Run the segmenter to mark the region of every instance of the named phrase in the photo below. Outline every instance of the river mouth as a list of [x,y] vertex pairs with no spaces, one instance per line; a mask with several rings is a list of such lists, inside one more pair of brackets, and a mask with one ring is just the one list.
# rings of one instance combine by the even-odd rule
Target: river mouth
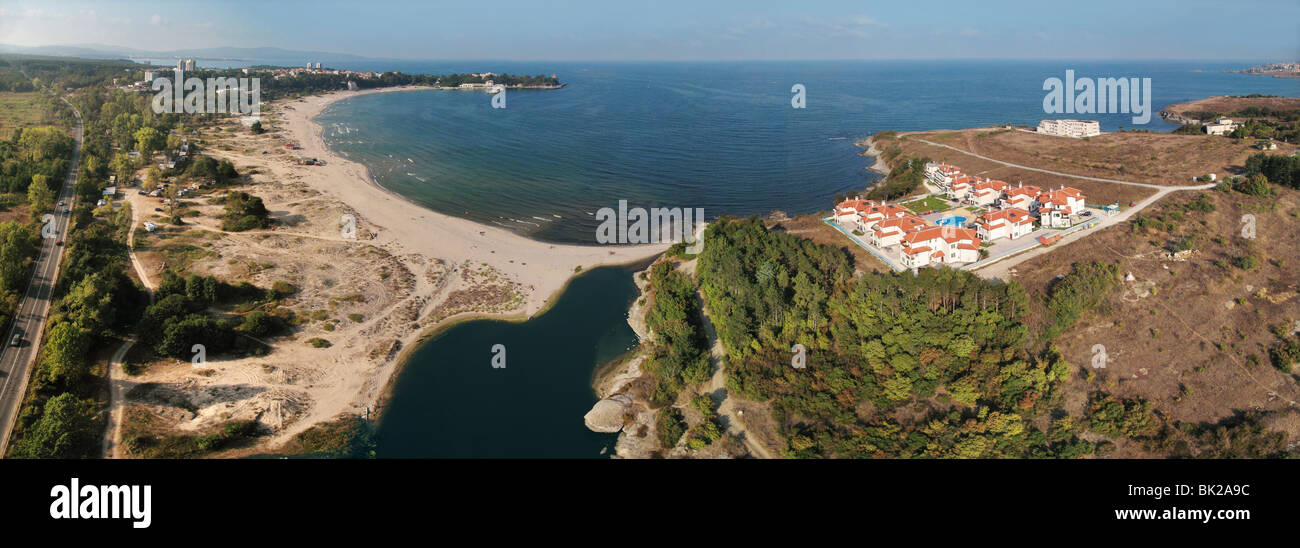
[[393,384],[392,393],[377,429],[376,456],[382,458],[603,458],[611,455],[617,435],[588,431],[582,418],[598,399],[590,383],[594,369],[600,364],[617,357],[637,345],[637,337],[626,322],[627,311],[637,293],[633,278],[633,267],[601,267],[576,276],[547,312],[526,322],[476,320],[454,326],[414,350]]

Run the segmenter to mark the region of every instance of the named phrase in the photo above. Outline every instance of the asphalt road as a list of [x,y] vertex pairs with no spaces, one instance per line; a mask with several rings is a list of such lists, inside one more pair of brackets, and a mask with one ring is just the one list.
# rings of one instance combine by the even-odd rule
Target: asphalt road
[[[72,199],[81,155],[84,129],[80,113],[69,103],[76,117],[74,152],[68,174],[56,198],[66,206],[55,207],[52,238],[42,237],[39,254],[29,286],[18,308],[16,319],[4,334],[0,355],[0,404],[0,457],[5,454],[14,422],[23,399],[49,309],[63,250],[56,242],[64,239],[71,216]],[[22,342],[16,348],[9,343],[16,332],[21,334]]]

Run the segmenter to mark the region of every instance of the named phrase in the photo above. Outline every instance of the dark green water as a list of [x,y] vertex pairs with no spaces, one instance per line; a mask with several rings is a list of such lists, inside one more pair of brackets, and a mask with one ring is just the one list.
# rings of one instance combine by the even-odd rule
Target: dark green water
[[[627,309],[637,294],[630,268],[606,267],[592,270],[574,279],[558,301],[548,312],[527,322],[475,321],[455,326],[416,350],[397,378],[391,399],[378,428],[378,458],[602,458],[602,448],[611,454],[616,435],[590,432],[582,419],[597,399],[590,382],[593,370],[599,364],[618,356],[636,344],[636,335],[626,323]],[[506,368],[492,368],[493,345],[505,345]]]

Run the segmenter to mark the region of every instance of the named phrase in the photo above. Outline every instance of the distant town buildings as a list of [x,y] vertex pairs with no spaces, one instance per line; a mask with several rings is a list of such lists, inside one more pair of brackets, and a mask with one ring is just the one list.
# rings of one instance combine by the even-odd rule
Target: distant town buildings
[[1092,120],[1059,119],[1055,120],[1041,120],[1036,132],[1050,135],[1080,138],[1101,135],[1098,121]]
[[190,58],[191,59],[178,59],[176,66],[176,70],[192,71],[197,69],[197,65],[194,59]]

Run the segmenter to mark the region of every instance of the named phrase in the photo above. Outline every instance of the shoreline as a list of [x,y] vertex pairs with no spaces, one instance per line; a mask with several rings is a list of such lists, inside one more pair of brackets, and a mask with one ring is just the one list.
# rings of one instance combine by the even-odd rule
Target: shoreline
[[[457,325],[478,320],[489,320],[519,323],[536,318],[550,309],[576,277],[596,267],[637,264],[662,254],[671,244],[651,244],[644,246],[609,246],[550,243],[531,239],[504,228],[491,226],[438,212],[418,204],[379,183],[365,165],[347,158],[329,148],[324,138],[324,127],[314,119],[331,105],[339,101],[370,94],[443,89],[426,86],[403,86],[355,91],[339,91],[278,101],[285,132],[303,148],[298,153],[325,159],[327,164],[313,169],[341,171],[362,183],[359,187],[382,194],[387,200],[396,200],[402,205],[395,209],[418,210],[425,217],[431,217],[436,224],[480,234],[491,242],[501,242],[516,248],[544,248],[543,253],[556,260],[569,255],[582,269],[565,268],[562,276],[550,269],[543,273],[508,268],[519,263],[502,264],[496,248],[486,253],[470,253],[470,258],[531,280],[535,287],[521,307],[509,313],[462,312],[442,319],[404,338],[402,350],[396,356],[379,392],[371,399],[372,421],[377,424],[382,417],[381,405],[389,401],[397,378],[419,348]],[[362,210],[368,204],[370,196],[351,200],[343,196],[336,197],[358,212],[358,219],[377,225],[379,235],[387,228],[405,232],[409,227],[385,227],[387,220],[376,222],[374,215]],[[332,184],[325,192],[346,190]],[[405,241],[411,247],[429,247],[414,245],[419,239]],[[457,264],[462,261],[451,259],[448,263]],[[304,102],[309,108],[299,108]]]
[[864,140],[857,142],[856,145],[862,147],[865,142],[866,149],[860,155],[873,157],[874,161],[872,165],[867,167],[866,169],[887,178],[890,173],[890,169],[884,161],[881,152],[876,148],[873,135]]
[[[266,107],[262,119],[270,131],[258,136],[240,132],[221,137],[207,152],[253,171],[246,190],[265,198],[269,208],[300,219],[263,233],[228,233],[222,237],[259,260],[280,261],[241,240],[280,233],[282,238],[313,238],[317,245],[341,245],[349,261],[361,261],[363,279],[372,279],[378,269],[396,268],[405,285],[383,288],[360,323],[342,323],[321,335],[334,344],[328,349],[303,348],[303,341],[318,334],[316,324],[274,341],[269,355],[225,361],[216,374],[201,381],[199,389],[240,378],[243,383],[259,386],[267,394],[240,404],[246,408],[279,408],[274,399],[288,392],[302,412],[246,451],[250,453],[276,453],[299,434],[346,415],[358,415],[368,408],[375,422],[383,416],[380,405],[390,400],[394,383],[417,349],[458,324],[476,320],[523,322],[544,313],[558,300],[574,278],[596,267],[636,265],[659,256],[672,244],[620,245],[578,245],[537,241],[504,228],[481,224],[426,208],[379,184],[366,166],[332,151],[324,141],[324,128],[313,119],[336,101],[368,94],[439,89],[426,85],[336,92],[275,100]],[[342,291],[303,280],[300,314],[338,300]],[[308,383],[265,377],[249,383],[248,370],[269,363],[303,378],[315,379]],[[206,409],[177,426],[184,430],[201,430],[219,410]],[[341,214],[354,216],[357,236],[340,238]],[[476,296],[490,291],[509,293],[495,305]],[[325,159],[325,165],[296,166],[294,157]],[[167,378],[189,373],[159,369],[145,376]],[[225,259],[208,264],[206,273],[228,271]],[[298,142],[299,150],[283,149],[288,142]]]
[[[394,359],[396,363],[395,369],[389,377],[375,402],[371,422],[377,427],[383,416],[383,408],[387,407],[398,377],[410,362],[415,352],[422,346],[433,341],[442,336],[449,330],[460,325],[476,321],[497,321],[511,323],[524,323],[540,317],[549,312],[568,289],[574,280],[590,272],[585,269],[575,273],[555,292],[542,309],[530,315],[517,314],[495,315],[478,312],[465,312],[448,317],[421,331],[410,345],[406,345]],[[621,268],[636,269],[642,265],[656,260],[658,256],[651,258],[643,258],[626,263],[601,265],[595,268]],[[595,372],[607,364],[606,363],[595,364]],[[633,276],[640,270],[633,270]]]

